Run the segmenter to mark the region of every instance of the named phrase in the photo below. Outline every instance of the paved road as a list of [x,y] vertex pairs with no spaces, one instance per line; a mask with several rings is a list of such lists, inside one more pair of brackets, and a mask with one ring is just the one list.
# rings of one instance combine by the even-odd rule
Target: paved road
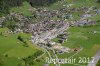
[[100,49],[94,57],[95,58],[90,61],[92,62],[93,60],[93,63],[89,63],[88,66],[96,66],[96,65],[100,59]]
[[[52,50],[57,60],[58,59],[59,59],[57,55],[55,54],[55,50],[53,48]],[[59,60],[58,62],[58,66],[60,66]]]

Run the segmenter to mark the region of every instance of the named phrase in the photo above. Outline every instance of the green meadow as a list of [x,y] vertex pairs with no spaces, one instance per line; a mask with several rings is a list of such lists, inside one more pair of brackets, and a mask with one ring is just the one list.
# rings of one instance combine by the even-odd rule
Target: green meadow
[[[72,56],[74,57],[73,58],[79,59],[79,57],[89,57],[89,58],[93,57],[100,48],[100,23],[97,23],[97,26],[93,26],[79,27],[72,27],[68,30],[70,33],[69,37],[68,35],[68,40],[63,43],[62,45],[67,47],[74,48],[78,48],[82,47],[83,49],[83,50],[79,52],[79,53],[74,56],[73,56],[75,53],[75,52],[60,54],[62,55],[58,55],[60,59],[61,58],[68,58]],[[77,59],[76,63],[74,64],[64,64],[61,66],[67,66],[65,65],[73,66],[77,66],[75,64],[78,64],[79,64]],[[80,65],[85,65],[86,66],[87,63],[84,63]],[[93,31],[97,31],[97,33],[93,33]]]
[[[16,34],[9,34],[4,32],[8,30],[7,28],[0,28],[0,34],[2,31],[2,35],[0,35],[0,59],[1,57],[0,61],[3,65],[4,66],[18,66],[18,64],[20,64],[24,65],[24,63],[22,59],[23,58],[27,57],[34,54],[37,50],[41,50],[40,49],[33,45],[29,40],[29,39],[31,36],[31,34],[20,33]],[[25,47],[23,42],[19,41],[17,38],[19,35],[23,37],[25,41],[26,40],[28,44],[28,47]]]
[[19,7],[14,7],[10,9],[10,12],[22,13],[23,14],[26,16],[31,16],[33,14],[28,10],[32,8],[30,4],[27,2],[23,2],[23,5]]

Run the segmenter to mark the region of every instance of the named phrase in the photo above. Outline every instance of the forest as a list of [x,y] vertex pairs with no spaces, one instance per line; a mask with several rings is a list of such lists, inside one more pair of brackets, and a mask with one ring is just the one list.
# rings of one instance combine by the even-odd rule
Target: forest
[[22,5],[24,1],[26,1],[32,6],[48,6],[53,3],[59,0],[0,0],[0,15],[4,15],[9,13],[9,9],[13,7],[17,7]]

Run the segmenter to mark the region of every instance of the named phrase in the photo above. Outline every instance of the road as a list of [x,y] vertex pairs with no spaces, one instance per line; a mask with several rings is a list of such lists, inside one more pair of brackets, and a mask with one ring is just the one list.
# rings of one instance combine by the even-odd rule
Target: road
[[[52,50],[57,60],[58,59],[59,59],[57,55],[55,54],[55,50],[53,48]],[[59,60],[58,62],[58,66],[60,66]]]
[[89,63],[88,66],[96,66],[96,65],[100,59],[100,50],[99,50],[94,57],[95,58],[90,61],[92,62],[93,60],[93,63]]

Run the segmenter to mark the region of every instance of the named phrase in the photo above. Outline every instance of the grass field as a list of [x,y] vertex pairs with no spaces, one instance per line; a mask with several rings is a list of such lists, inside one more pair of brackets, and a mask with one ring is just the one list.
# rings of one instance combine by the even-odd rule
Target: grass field
[[[71,27],[69,30],[70,34],[68,38],[68,41],[67,41],[61,45],[72,48],[77,48],[81,47],[84,49],[77,54],[78,55],[73,56],[73,57],[78,59],[80,57],[93,57],[100,48],[100,28],[100,23],[97,23],[98,26],[99,24],[99,26],[86,27],[82,28],[84,27]],[[76,53],[74,52],[72,53],[65,53],[57,56],[59,56],[59,58],[68,58],[74,54]],[[98,31],[99,33],[95,33],[95,34],[91,31]],[[68,66],[75,66],[77,65],[71,64]],[[64,66],[69,65],[67,64],[63,64],[65,65],[61,65]],[[78,63],[79,62],[75,63],[78,64]],[[86,64],[82,64],[85,65],[86,66]]]
[[95,7],[100,8],[100,3],[96,3],[96,0],[62,0],[62,2],[57,2],[48,7],[47,8],[55,10],[56,9],[60,9],[65,7],[66,9],[67,5],[72,4],[74,4],[69,8],[77,8],[75,7],[79,8],[77,7],[87,6],[85,7],[92,6],[97,6]]
[[100,66],[100,60],[99,60],[96,66]]
[[[0,62],[1,60],[3,65],[1,66],[18,66],[18,64],[22,64],[22,62],[24,66],[24,64],[23,60],[20,59],[26,57],[27,57],[34,54],[37,50],[38,50],[40,49],[33,45],[32,44],[28,39],[29,39],[31,35],[29,34],[22,33],[16,34],[10,34],[4,33],[6,34],[0,35],[0,59],[1,57]],[[22,42],[17,39],[17,38],[20,34],[25,40],[27,40],[28,45],[30,46],[28,47],[24,47]],[[4,32],[3,33],[9,29],[5,28],[0,28],[0,32]]]
[[22,13],[23,14],[26,16],[31,16],[33,14],[28,10],[32,8],[30,4],[27,2],[23,2],[23,5],[19,7],[15,7],[11,8],[10,12]]

